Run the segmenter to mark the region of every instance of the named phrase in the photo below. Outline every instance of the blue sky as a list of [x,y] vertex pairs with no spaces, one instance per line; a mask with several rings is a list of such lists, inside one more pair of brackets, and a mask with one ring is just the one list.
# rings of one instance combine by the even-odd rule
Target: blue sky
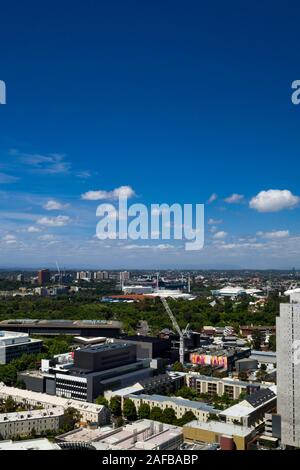
[[[297,47],[300,37],[298,22],[300,6],[297,2],[262,1],[248,4],[236,1],[216,2],[154,0],[150,1],[30,1],[12,1],[1,6],[0,55],[0,77],[7,85],[7,105],[0,105],[0,266],[55,266],[55,260],[68,267],[130,268],[189,267],[283,268],[300,267],[300,210],[299,199],[300,107],[291,103],[291,82],[300,78],[300,62]],[[205,245],[203,251],[187,253],[180,242],[101,242],[95,238],[97,201],[83,199],[82,195],[89,191],[111,191],[122,186],[129,186],[135,191],[131,202],[152,203],[205,203]],[[218,196],[208,204],[212,193]]]

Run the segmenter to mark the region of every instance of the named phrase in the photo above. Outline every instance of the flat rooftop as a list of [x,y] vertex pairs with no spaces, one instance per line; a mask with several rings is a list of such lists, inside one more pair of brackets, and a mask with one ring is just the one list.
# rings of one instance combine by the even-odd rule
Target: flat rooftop
[[231,436],[235,435],[236,436],[245,437],[249,435],[254,432],[254,429],[247,427],[216,421],[201,422],[196,420],[188,423],[184,425],[183,430],[187,428],[199,429],[226,435]]
[[84,328],[93,328],[97,329],[106,328],[121,328],[122,323],[118,321],[94,320],[59,320],[61,319],[54,320],[32,319],[8,319],[0,322],[0,328],[6,326],[18,326],[16,325],[25,326],[29,326],[32,328],[42,327],[47,328],[45,327],[76,328],[81,327]]
[[192,408],[198,410],[209,412],[214,412],[218,413],[221,411],[216,409],[212,406],[206,403],[184,399],[179,397],[171,397],[153,394],[153,395],[140,394],[138,395],[130,395],[130,398],[132,398],[144,400],[148,400],[159,403],[170,402],[174,403],[178,406],[182,406],[188,408]]
[[126,449],[133,449],[154,448],[159,445],[172,438],[182,434],[182,428],[172,425],[160,423],[146,419],[134,421],[135,422],[116,429],[109,426],[94,429],[82,428],[76,429],[60,436],[57,438],[60,442],[75,443],[79,442],[90,443],[95,443],[99,444],[99,449],[109,448]]
[[0,450],[61,450],[57,444],[51,442],[45,438],[39,438],[41,439],[36,439],[17,441],[8,440],[0,441]]
[[132,347],[132,345],[127,343],[124,340],[124,343],[106,343],[104,344],[86,345],[76,351],[94,353],[100,352],[124,349],[128,347]]

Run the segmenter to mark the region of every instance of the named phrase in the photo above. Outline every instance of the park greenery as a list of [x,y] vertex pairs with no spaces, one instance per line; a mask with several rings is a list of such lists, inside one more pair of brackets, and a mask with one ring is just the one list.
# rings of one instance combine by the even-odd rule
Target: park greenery
[[[69,319],[76,319],[80,320],[89,319],[117,320],[122,321],[124,330],[128,334],[134,334],[138,325],[141,320],[147,321],[151,334],[156,335],[162,328],[170,328],[170,321],[159,299],[147,299],[134,303],[105,303],[100,301],[100,294],[97,290],[87,289],[76,294],[50,298],[36,297],[35,296],[22,298],[16,297],[5,298],[0,304],[0,321],[10,318]],[[250,297],[243,297],[234,301],[230,299],[218,300],[215,305],[211,305],[211,297],[200,297],[190,302],[169,299],[169,303],[181,328],[183,328],[189,323],[191,328],[198,331],[205,325],[222,326],[229,325],[233,326],[238,334],[240,325],[274,325],[279,311],[279,296],[274,294],[269,297],[268,301],[254,312],[249,307]]]

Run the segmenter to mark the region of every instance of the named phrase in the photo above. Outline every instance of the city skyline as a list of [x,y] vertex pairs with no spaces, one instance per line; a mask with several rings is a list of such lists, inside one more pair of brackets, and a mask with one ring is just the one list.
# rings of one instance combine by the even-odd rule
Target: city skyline
[[[192,3],[184,10],[180,2],[153,2],[141,5],[134,1],[105,4],[88,3],[88,7],[73,2],[72,22],[68,21],[69,9],[67,5],[51,5],[47,14],[32,1],[20,6],[20,14],[16,18],[13,5],[2,6],[2,14],[6,19],[0,32],[1,65],[0,78],[6,85],[6,104],[0,107],[0,268],[55,267],[55,260],[67,268],[190,269],[288,269],[300,267],[300,190],[298,186],[300,108],[292,103],[292,82],[298,78],[298,68],[294,52],[298,37],[297,15],[298,5],[293,7],[294,16],[278,2],[248,7],[233,1],[230,11],[220,2],[213,6]],[[95,237],[97,221],[96,208],[102,202],[114,203],[118,191],[125,186],[131,203],[154,204],[205,204],[205,237],[203,250],[187,253],[181,240],[99,240]],[[17,40],[11,28],[12,21],[24,41]]]

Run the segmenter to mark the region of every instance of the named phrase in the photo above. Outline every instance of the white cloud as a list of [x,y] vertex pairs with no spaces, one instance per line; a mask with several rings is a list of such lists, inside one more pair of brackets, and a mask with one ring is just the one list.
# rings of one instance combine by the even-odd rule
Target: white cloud
[[135,191],[129,186],[121,186],[121,187],[113,189],[112,191],[100,190],[93,191],[89,191],[81,195],[82,200],[93,200],[91,201],[100,200],[116,200],[120,197],[121,198],[130,198],[135,196]]
[[213,238],[218,240],[223,239],[227,236],[227,232],[223,231],[218,231],[220,232],[216,232],[213,237]]
[[44,204],[43,208],[50,211],[53,210],[60,210],[65,209],[70,206],[68,205],[70,204],[63,204],[56,200],[48,200],[46,204]]
[[3,241],[7,243],[8,244],[12,244],[17,242],[17,240],[16,236],[11,234],[8,234],[3,237]]
[[275,239],[286,238],[290,235],[288,230],[279,230],[277,231],[273,230],[275,231],[265,232],[257,232],[257,235],[264,238],[269,239]]
[[13,183],[19,180],[20,178],[10,175],[3,173],[0,172],[0,184],[8,184]]
[[68,173],[71,167],[71,164],[65,160],[65,155],[58,153],[53,153],[45,155],[39,154],[29,154],[20,152],[15,149],[11,149],[9,154],[17,157],[22,163],[31,167],[36,171],[47,174],[53,174]]
[[216,201],[218,197],[216,193],[215,193],[211,194],[211,195],[208,200],[208,203],[211,203],[215,201],[215,199]]
[[240,194],[234,193],[232,195],[224,199],[224,201],[230,204],[236,204],[241,202],[244,198],[244,196]]
[[79,172],[75,175],[78,177],[82,179],[89,179],[87,178],[91,177],[91,172],[87,170]]
[[68,216],[64,216],[60,215],[56,217],[43,217],[37,220],[37,224],[48,226],[57,227],[59,227],[67,225],[71,222],[71,218]]
[[163,251],[164,250],[173,249],[174,247],[173,245],[169,244],[148,245],[147,245],[132,244],[128,245],[123,246],[123,249],[130,250],[140,249],[144,250],[148,250],[150,249],[155,250],[159,250]]
[[27,228],[27,232],[32,233],[36,233],[41,231],[40,229],[34,226],[30,226]]
[[215,219],[211,218],[208,220],[208,224],[210,225],[214,225],[221,224],[223,221],[220,219]]
[[259,212],[275,212],[280,211],[286,209],[291,209],[295,207],[299,204],[300,200],[298,196],[294,195],[288,190],[279,190],[269,189],[271,190],[263,191],[259,192],[256,196],[251,199],[249,204],[250,208],[257,210]]
[[226,250],[242,249],[243,248],[248,249],[252,249],[263,248],[265,245],[261,243],[226,243],[218,245],[218,248]]
[[39,240],[44,241],[50,241],[54,239],[54,236],[50,234],[46,234],[41,236],[40,235]]

